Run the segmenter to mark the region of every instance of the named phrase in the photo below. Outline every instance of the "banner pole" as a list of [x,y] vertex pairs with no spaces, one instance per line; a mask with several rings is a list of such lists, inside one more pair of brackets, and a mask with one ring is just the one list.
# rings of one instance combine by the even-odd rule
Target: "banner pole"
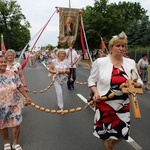
[[93,61],[91,57],[88,45],[85,32],[84,28],[82,14],[81,17],[81,23],[84,37],[87,51],[88,52],[89,58],[91,62],[92,64],[93,62]]
[[71,8],[71,0],[69,0],[69,8]]

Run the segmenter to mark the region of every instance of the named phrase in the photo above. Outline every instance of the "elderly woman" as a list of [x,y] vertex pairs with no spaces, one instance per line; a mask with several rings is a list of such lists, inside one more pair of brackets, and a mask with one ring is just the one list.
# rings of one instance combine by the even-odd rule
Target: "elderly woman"
[[9,141],[9,137],[8,128],[12,128],[13,142],[13,146],[12,144],[13,149],[18,150],[22,150],[21,146],[18,144],[18,140],[20,132],[20,125],[22,121],[22,112],[20,98],[18,94],[18,90],[26,99],[28,103],[29,102],[31,101],[27,94],[19,77],[15,72],[10,70],[6,70],[7,65],[7,61],[5,57],[0,54],[0,133],[2,137],[4,140],[4,150],[11,150],[10,142]]
[[[135,61],[131,59],[123,57],[125,50],[126,52],[127,46],[127,41],[126,34],[123,32],[117,36],[112,38],[109,42],[109,50],[110,54],[107,57],[99,58],[94,62],[91,71],[90,75],[88,79],[88,84],[91,89],[94,93],[93,99],[96,103],[95,109],[94,126],[94,135],[102,140],[103,144],[104,144],[105,150],[114,150],[114,148],[115,144],[116,144],[123,139],[127,140],[129,135],[130,119],[130,102],[127,94],[123,93],[119,87],[123,83],[127,84],[128,79],[131,79],[131,70],[134,69],[138,76],[138,79],[134,86],[139,87],[143,85],[143,83],[140,77],[137,72],[136,65]],[[114,96],[110,97],[107,96],[111,93],[114,93]],[[107,100],[101,100],[101,99],[104,95],[106,99]]]
[[6,52],[7,64],[7,68],[5,69],[10,70],[11,70],[18,74],[24,87],[27,92],[27,89],[28,91],[27,86],[24,74],[22,69],[20,63],[15,61],[16,54],[14,50],[12,49],[8,49]]
[[[20,78],[22,83],[25,90],[28,91],[26,82],[24,74],[22,69],[20,63],[15,61],[16,53],[13,49],[8,49],[6,52],[7,63],[7,67],[6,70],[11,70],[18,74]],[[23,98],[21,98],[21,103],[23,108]]]
[[56,74],[55,82],[54,83],[55,89],[57,96],[57,100],[58,108],[63,111],[61,112],[63,113],[64,104],[63,103],[63,87],[64,83],[67,83],[67,79],[68,79],[66,74],[70,73],[69,72],[69,65],[65,58],[66,58],[66,53],[64,49],[59,49],[56,54],[57,56],[57,58],[51,61],[53,62],[50,63],[49,72],[52,74]]

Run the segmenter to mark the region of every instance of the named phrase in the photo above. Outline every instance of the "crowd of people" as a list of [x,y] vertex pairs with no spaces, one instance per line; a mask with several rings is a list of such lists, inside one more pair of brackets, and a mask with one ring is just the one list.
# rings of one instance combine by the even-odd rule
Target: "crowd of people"
[[[127,54],[127,45],[128,43],[126,34],[122,32],[117,36],[113,37],[109,42],[108,49],[109,47],[109,54],[106,54],[106,51],[102,50],[98,50],[98,58],[93,62],[89,77],[88,78],[88,86],[91,90],[89,101],[93,100],[95,107],[94,125],[94,129],[93,134],[97,137],[101,139],[105,150],[114,150],[115,146],[119,142],[124,139],[127,140],[129,136],[130,130],[130,103],[129,99],[128,94],[121,91],[120,86],[123,82],[127,87],[128,81],[131,77],[131,71],[133,68],[138,76],[137,82],[134,83],[134,87],[143,88],[146,90],[150,90],[147,85],[148,79],[148,73],[147,69],[149,64],[146,54],[142,54],[142,58],[138,62],[137,67],[134,60],[129,58],[126,54]],[[0,133],[4,140],[4,150],[11,150],[11,147],[16,150],[23,150],[18,142],[20,131],[20,125],[22,121],[22,109],[23,107],[22,94],[26,99],[28,103],[32,102],[27,93],[27,85],[23,71],[21,67],[20,63],[15,61],[16,54],[14,50],[10,49],[4,53],[0,52],[0,93],[1,97],[0,104]],[[81,59],[81,55],[74,49],[72,44],[68,46],[68,49],[55,49],[52,51],[39,51],[38,53],[32,52],[32,51],[28,53],[29,59],[29,65],[32,67],[36,67],[36,62],[37,58],[41,63],[47,64],[46,65],[50,74],[53,75],[55,91],[56,92],[58,109],[63,113],[64,107],[63,93],[68,90],[69,93],[74,90],[75,86],[74,84],[76,80],[77,75],[76,70],[78,64]],[[12,128],[13,140],[12,147],[10,144],[9,137],[8,128]],[[67,89],[63,89],[65,84],[67,85]],[[107,98],[104,100],[100,99],[105,96]],[[112,97],[108,96],[113,93]]]

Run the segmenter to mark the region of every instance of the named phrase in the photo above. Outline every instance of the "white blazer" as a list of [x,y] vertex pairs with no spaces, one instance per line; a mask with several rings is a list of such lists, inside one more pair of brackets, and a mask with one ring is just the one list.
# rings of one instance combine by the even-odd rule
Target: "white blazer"
[[[89,78],[88,79],[88,85],[89,87],[97,84],[97,88],[99,92],[100,96],[104,95],[109,91],[110,87],[111,77],[112,73],[113,65],[110,60],[110,56],[109,55],[106,57],[98,58],[92,65],[92,67]],[[131,79],[131,72],[130,74],[131,69],[134,69],[137,74],[138,74],[136,66],[136,64],[134,60],[132,59],[123,57],[123,63],[122,65],[127,75],[126,79]],[[143,84],[143,83],[139,75],[138,75],[138,79],[137,82],[139,82],[142,86]]]

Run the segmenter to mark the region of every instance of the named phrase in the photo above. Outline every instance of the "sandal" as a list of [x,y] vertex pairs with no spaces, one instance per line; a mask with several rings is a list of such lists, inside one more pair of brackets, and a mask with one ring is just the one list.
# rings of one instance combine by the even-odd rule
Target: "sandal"
[[4,144],[4,150],[11,150],[11,148],[10,143],[6,143],[8,144]]
[[14,145],[13,143],[12,148],[15,150],[23,150],[21,146],[18,144]]

